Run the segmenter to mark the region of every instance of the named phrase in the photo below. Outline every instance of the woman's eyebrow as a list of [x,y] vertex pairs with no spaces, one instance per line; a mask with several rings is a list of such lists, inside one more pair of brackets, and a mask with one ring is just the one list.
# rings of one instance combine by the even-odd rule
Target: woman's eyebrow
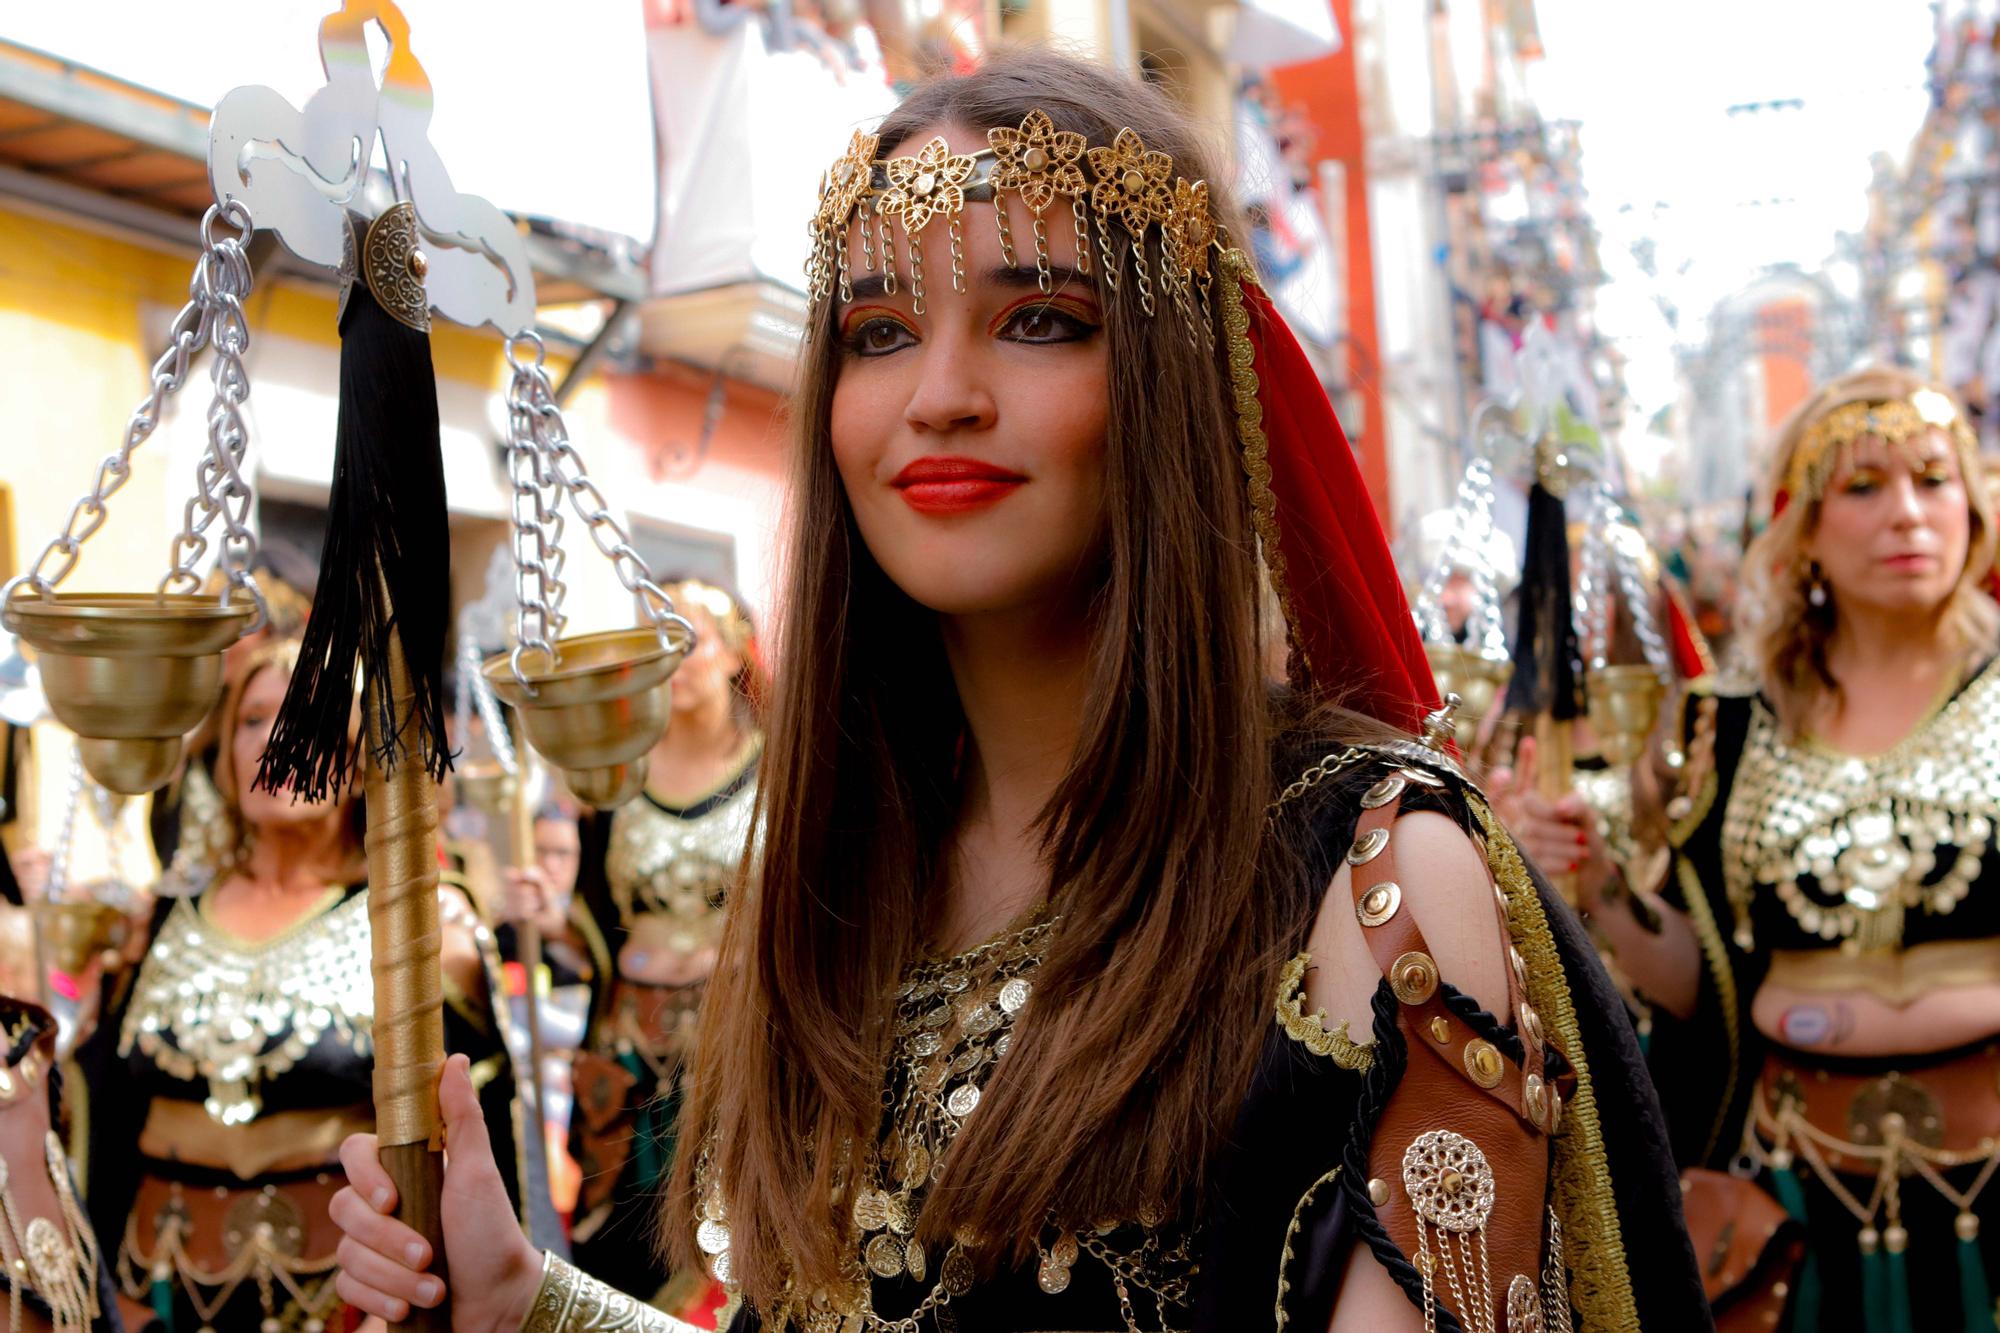
[[850,286],[851,298],[850,304],[864,299],[881,298],[887,295],[887,278],[883,275],[878,273],[853,279]]
[[[987,283],[1001,288],[1024,289],[1039,287],[1042,277],[1036,268],[1004,265],[986,270],[983,276]],[[879,299],[888,295],[886,276],[880,273],[871,273],[853,279],[850,285],[850,305],[868,299]],[[1048,271],[1051,293],[1061,292],[1075,282],[1086,292],[1093,290],[1088,278],[1078,270],[1069,266],[1052,265]]]
[[[1037,288],[1043,279],[1037,268],[1002,265],[987,270],[983,276],[989,284],[1005,288]],[[1052,265],[1048,271],[1051,293],[1059,292],[1073,282],[1080,281],[1087,291],[1091,283],[1077,270],[1070,267]]]

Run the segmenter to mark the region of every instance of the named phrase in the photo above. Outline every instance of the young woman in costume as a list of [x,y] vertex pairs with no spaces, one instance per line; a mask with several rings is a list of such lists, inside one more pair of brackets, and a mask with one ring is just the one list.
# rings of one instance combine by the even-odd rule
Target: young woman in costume
[[[336,803],[311,804],[251,787],[299,648],[288,639],[265,643],[246,661],[219,705],[214,775],[220,806],[200,842],[210,863],[197,894],[161,897],[139,963],[106,979],[102,1022],[78,1060],[88,1079],[87,1147],[81,1170],[91,1221],[125,1298],[125,1327],[187,1333],[200,1329],[337,1329],[345,1315],[333,1282],[338,1234],[326,1210],[344,1181],[336,1153],[345,1135],[371,1127],[373,987],[358,787]],[[497,958],[467,899],[442,890],[447,1046],[471,1057],[474,1114],[484,1116],[504,1168],[499,1208],[511,1219],[516,1170],[513,1083],[491,983]]]
[[[712,584],[692,579],[669,583],[665,590],[697,629],[697,644],[674,672],[669,728],[649,756],[645,789],[613,812],[588,814],[582,822],[575,900],[558,936],[590,950],[599,978],[588,1032],[574,1064],[576,1103],[570,1142],[584,1177],[571,1233],[574,1261],[583,1271],[667,1309],[680,1309],[707,1286],[707,1275],[694,1268],[678,1283],[656,1242],[662,1185],[673,1160],[684,1065],[692,1052],[696,1015],[716,959],[725,902],[740,882],[756,796],[762,737],[755,724],[763,686],[750,620],[736,597]],[[510,875],[509,902],[515,912],[547,911],[549,886],[535,871]]]
[[1790,1328],[1834,1331],[1991,1328],[1995,1271],[1980,1238],[2000,1214],[1989,1180],[2000,1164],[2000,886],[1991,841],[2000,817],[2000,671],[1993,664],[1999,615],[1986,588],[1994,561],[1994,513],[1963,408],[1944,390],[1904,371],[1874,368],[1832,381],[1800,408],[1780,434],[1772,463],[1774,517],[1745,562],[1757,689],[1733,693],[1707,681],[1690,692],[1671,751],[1681,765],[1681,790],[1667,806],[1674,860],[1663,892],[1632,892],[1591,833],[1543,809],[1522,820],[1522,841],[1534,856],[1576,859],[1583,904],[1614,944],[1619,962],[1657,1007],[1653,1057],[1682,1161],[1755,1175],[1807,1232],[1809,1259],[1791,1286]]
[[[1401,590],[1352,458],[1311,368],[1227,235],[1231,208],[1196,129],[1156,89],[1051,53],[1019,53],[920,89],[830,171],[817,215],[787,588],[754,877],[732,906],[705,1009],[664,1231],[674,1254],[732,1288],[735,1330],[1486,1330],[1705,1326],[1670,1170],[1645,1141],[1659,1117],[1615,994],[1452,763],[1441,724],[1410,738],[1435,700]],[[676,1328],[480,1217],[487,1160],[457,1071],[440,1084],[452,1149],[444,1223],[457,1328]],[[348,1299],[392,1318],[439,1295],[364,1137],[345,1151],[354,1186],[338,1200]],[[1290,630],[1294,688],[1268,681],[1261,635]],[[1289,626],[1260,625],[1260,543]]]

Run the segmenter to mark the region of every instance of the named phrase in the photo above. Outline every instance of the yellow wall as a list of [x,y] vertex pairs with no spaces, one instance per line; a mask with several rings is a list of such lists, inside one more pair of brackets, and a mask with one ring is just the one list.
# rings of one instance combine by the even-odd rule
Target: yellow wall
[[[0,384],[4,384],[5,431],[0,433],[0,474],[14,490],[14,568],[25,569],[90,485],[99,461],[118,446],[132,409],[145,396],[148,369],[160,349],[141,342],[165,332],[158,310],[175,311],[185,302],[194,253],[169,253],[45,218],[0,208]],[[168,494],[164,450],[147,444],[133,455],[131,477],[112,502],[110,518],[89,544],[65,587],[75,591],[150,589],[164,573],[172,534],[163,518],[183,497]],[[267,284],[254,290],[249,306],[252,341],[268,332],[336,348],[335,301],[328,289]],[[500,391],[506,367],[497,338],[441,325],[432,336],[438,374]],[[205,355],[178,397],[178,413],[200,414],[209,398]]]
[[[195,252],[173,253],[33,212],[0,208],[0,465],[0,477],[12,493],[14,519],[6,563],[22,572],[59,530],[78,497],[88,489],[101,459],[118,447],[133,407],[143,398],[165,320],[186,301]],[[131,476],[109,504],[109,515],[63,587],[70,591],[151,590],[166,571],[173,525],[192,483],[187,475],[167,476],[167,442],[157,437],[133,453]],[[259,334],[277,334],[337,349],[335,298],[329,288],[265,283],[255,288],[248,306],[253,352]],[[35,729],[36,768],[21,824],[8,830],[7,843],[53,841],[61,815],[70,738],[61,728],[46,723]],[[433,332],[432,354],[439,374],[499,393],[505,386],[506,365],[497,338],[442,325]],[[104,835],[87,819],[77,838],[74,882],[87,882],[105,871]],[[176,401],[175,413],[199,421],[209,399],[208,353],[202,353]],[[457,581],[478,580],[498,525],[493,533],[473,533],[479,557]],[[593,382],[578,397],[602,415],[601,390]],[[145,882],[148,873],[127,856],[124,872]]]

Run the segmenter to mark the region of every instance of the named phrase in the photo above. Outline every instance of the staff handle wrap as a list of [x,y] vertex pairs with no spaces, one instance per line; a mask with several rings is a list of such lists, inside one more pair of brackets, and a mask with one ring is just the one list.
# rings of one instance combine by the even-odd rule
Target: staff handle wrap
[[[431,1271],[443,1278],[445,1271],[440,1207],[443,1170],[441,1123],[435,1088],[444,1059],[436,787],[414,751],[414,689],[398,635],[390,634],[386,679],[369,681],[365,710],[369,756],[365,779],[368,822],[366,835],[375,1017],[373,1095],[381,1159],[398,1189],[398,1218],[427,1238],[435,1258]],[[428,1311],[414,1309],[398,1329],[449,1333],[449,1314],[443,1307]],[[388,690],[389,713],[403,729],[400,761],[388,769],[377,759],[389,750],[380,691]]]

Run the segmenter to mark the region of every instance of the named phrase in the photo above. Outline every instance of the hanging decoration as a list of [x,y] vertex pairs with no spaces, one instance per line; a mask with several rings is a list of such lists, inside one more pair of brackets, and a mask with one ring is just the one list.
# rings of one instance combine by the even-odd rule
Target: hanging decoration
[[[441,684],[449,547],[428,332],[433,313],[469,327],[491,326],[506,339],[518,645],[482,668],[523,709],[530,737],[590,800],[608,805],[638,790],[645,757],[666,724],[666,679],[693,643],[693,630],[654,580],[569,442],[535,327],[534,278],[515,225],[488,201],[457,192],[428,137],[433,91],[393,0],[345,0],[317,29],[326,83],[298,109],[267,87],[236,88],[215,107],[207,163],[216,201],[203,218],[191,290],[122,441],[30,570],[0,590],[0,623],[36,650],[50,711],[77,734],[81,767],[111,791],[137,795],[163,784],[179,767],[183,736],[200,722],[220,692],[223,650],[267,618],[252,570],[257,551],[247,457],[249,237],[268,229],[300,259],[340,276],[342,363],[333,502],[314,621],[258,780],[312,800],[357,779],[365,783],[375,1010],[375,1113],[384,1164],[398,1183],[402,1219],[439,1244],[440,1128],[434,1090],[443,1055],[438,940],[436,779],[449,765]],[[208,443],[165,576],[153,592],[59,592],[131,471],[130,454],[146,441],[203,352],[212,352]],[[643,630],[562,638],[562,507],[565,497],[642,611]],[[388,41],[379,85],[365,35],[373,24]],[[414,1311],[403,1327],[449,1328],[448,1311]],[[212,542],[223,579],[217,593],[199,591]],[[362,741],[349,738],[355,685],[362,689]]]

